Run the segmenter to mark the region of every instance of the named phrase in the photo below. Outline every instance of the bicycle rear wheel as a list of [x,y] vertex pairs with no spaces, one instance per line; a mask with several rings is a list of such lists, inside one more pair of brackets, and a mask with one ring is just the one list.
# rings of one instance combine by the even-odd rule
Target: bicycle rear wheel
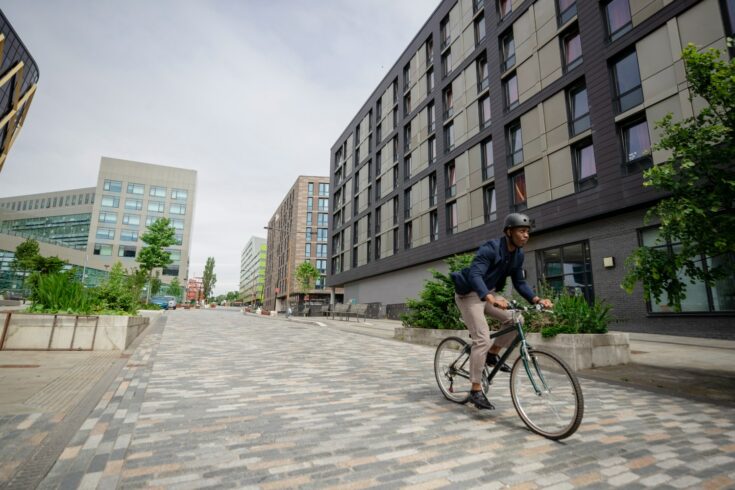
[[529,349],[527,368],[521,355],[514,363],[510,376],[510,388],[512,401],[516,410],[520,417],[530,430],[549,439],[558,440],[568,437],[576,431],[582,420],[584,409],[583,395],[577,378],[568,366],[554,354],[539,350]]
[[465,352],[466,341],[458,337],[448,337],[441,342],[438,346],[435,354],[434,365],[435,376],[440,389],[443,395],[449,400],[458,403],[466,403],[469,397],[471,385],[469,378],[469,352]]

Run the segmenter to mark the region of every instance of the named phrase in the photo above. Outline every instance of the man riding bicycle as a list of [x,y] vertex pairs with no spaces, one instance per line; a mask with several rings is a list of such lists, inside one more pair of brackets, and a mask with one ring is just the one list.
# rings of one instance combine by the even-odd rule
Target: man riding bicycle
[[[499,362],[498,354],[501,348],[508,347],[513,338],[512,332],[496,338],[491,346],[489,335],[489,328],[485,315],[489,315],[501,322],[501,328],[508,326],[513,322],[512,314],[506,310],[509,302],[497,293],[504,289],[507,277],[510,276],[514,287],[526,300],[533,304],[540,304],[545,308],[553,307],[552,301],[535,296],[523,277],[523,268],[524,256],[522,248],[528,241],[532,222],[526,214],[512,213],[505,218],[502,237],[487,242],[480,246],[470,266],[460,271],[451,273],[455,288],[455,300],[463,320],[467,326],[473,343],[470,358],[470,382],[472,383],[470,399],[478,409],[491,409],[495,408],[482,391],[481,378],[484,364],[494,365]],[[511,368],[504,363],[498,369],[508,373]]]

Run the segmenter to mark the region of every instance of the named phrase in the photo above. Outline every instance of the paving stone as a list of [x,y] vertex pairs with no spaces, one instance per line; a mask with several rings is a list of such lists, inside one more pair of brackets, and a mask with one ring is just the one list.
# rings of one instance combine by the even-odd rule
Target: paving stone
[[[513,486],[520,488],[685,488],[731,482],[735,457],[735,416],[731,409],[584,379],[582,383],[586,400],[585,418],[579,432],[561,443],[551,442],[527,431],[513,409],[505,379],[493,386],[491,395],[498,408],[492,414],[445,401],[435,385],[432,348],[327,328],[225,311],[170,311],[165,328],[145,338],[78,433],[44,481],[44,488],[77,487],[84,480],[104,488],[132,489],[158,485],[169,488],[329,488],[397,487],[498,488]],[[51,423],[41,417],[16,419],[15,425]]]

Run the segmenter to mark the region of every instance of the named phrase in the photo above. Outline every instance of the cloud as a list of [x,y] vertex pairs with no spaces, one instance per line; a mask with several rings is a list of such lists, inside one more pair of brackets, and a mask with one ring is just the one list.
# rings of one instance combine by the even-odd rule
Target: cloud
[[208,255],[216,257],[217,293],[238,288],[240,253],[250,236],[263,236],[265,224],[299,175],[328,175],[331,146],[430,15],[439,2],[418,0],[356,2],[344,0],[204,1],[157,0],[44,1],[4,0],[2,8],[41,68],[39,88],[27,121],[0,176],[0,197],[95,185],[100,155],[195,169],[199,175],[189,274],[201,274]]

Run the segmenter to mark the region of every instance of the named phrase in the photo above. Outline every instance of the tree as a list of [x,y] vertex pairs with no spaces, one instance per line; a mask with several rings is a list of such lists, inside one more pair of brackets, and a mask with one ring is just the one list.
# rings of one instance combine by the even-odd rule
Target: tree
[[296,268],[295,275],[301,287],[302,291],[307,292],[312,289],[312,285],[321,275],[318,269],[309,261],[305,261]]
[[168,218],[160,218],[151,224],[141,238],[145,245],[136,258],[136,261],[141,264],[141,269],[145,271],[148,277],[149,287],[147,293],[147,303],[150,297],[152,286],[151,282],[153,269],[160,267],[164,267],[171,263],[170,253],[165,248],[176,243],[175,231]]
[[[444,329],[465,329],[464,325],[460,320],[460,314],[454,299],[455,290],[453,281],[449,274],[445,274],[432,269],[431,273],[434,280],[426,280],[424,288],[419,294],[420,300],[409,299],[406,304],[409,311],[400,317],[404,324],[413,327]],[[464,254],[451,257],[446,260],[451,272],[457,271],[469,266],[475,254]]]
[[36,257],[40,256],[40,248],[38,242],[31,238],[29,238],[17,246],[14,254],[15,256],[11,263],[11,267],[16,271],[32,271],[34,268],[34,262]]
[[179,300],[182,298],[183,288],[180,283],[177,277],[174,277],[169,284],[167,289],[168,295],[173,296]]
[[733,211],[735,188],[735,60],[727,60],[727,54],[714,49],[699,53],[694,45],[689,44],[682,53],[691,92],[709,105],[694,116],[675,123],[670,113],[655,126],[663,130],[661,141],[653,148],[672,152],[670,159],[644,172],[644,185],[664,192],[668,195],[647,212],[646,221],[656,218],[660,221],[659,237],[662,245],[669,243],[677,246],[657,248],[640,247],[626,260],[627,272],[622,285],[630,294],[637,283],[641,282],[646,300],[654,299],[658,304],[664,295],[677,312],[686,296],[687,283],[701,281],[712,287],[718,280],[735,274],[735,215]]
[[40,248],[37,241],[29,238],[16,247],[15,257],[11,263],[11,266],[15,272],[23,271],[23,285],[28,285],[31,290],[31,298],[35,297],[40,277],[55,274],[61,272],[67,262],[55,256],[45,257],[40,254]]
[[150,293],[152,296],[156,296],[161,290],[162,286],[162,282],[157,272],[156,275],[151,278],[150,283]]
[[225,298],[228,302],[228,303],[239,300],[239,292],[237,291],[231,291],[226,293],[226,297]]
[[113,265],[107,278],[97,289],[97,298],[104,303],[103,309],[116,310],[120,310],[132,313],[136,311],[138,304],[138,294],[136,294],[136,289],[129,287],[129,282],[126,276],[126,272],[121,262],[118,261]]
[[204,271],[203,276],[203,293],[205,298],[209,298],[216,283],[217,278],[214,272],[215,261],[214,257],[208,257],[206,262]]

